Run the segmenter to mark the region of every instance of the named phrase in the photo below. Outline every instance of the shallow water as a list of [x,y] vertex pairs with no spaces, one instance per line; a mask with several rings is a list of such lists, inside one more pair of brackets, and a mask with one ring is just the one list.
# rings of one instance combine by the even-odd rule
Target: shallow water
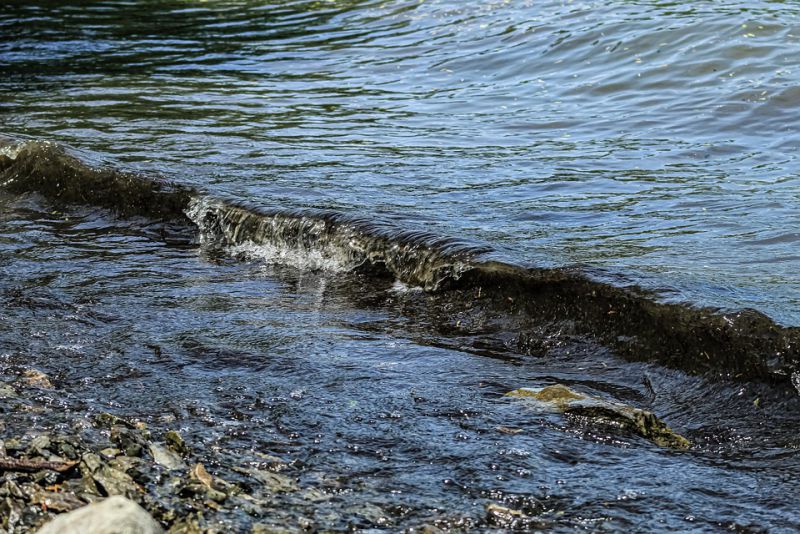
[[[427,317],[414,315],[414,304],[423,294],[354,275],[335,276],[234,261],[200,253],[192,246],[163,244],[129,222],[90,208],[58,213],[37,197],[3,199],[2,244],[2,365],[7,374],[29,365],[46,371],[62,393],[50,399],[56,414],[6,413],[7,433],[74,428],[73,420],[106,411],[143,419],[155,429],[176,428],[201,449],[201,458],[226,480],[238,480],[231,468],[257,462],[261,451],[289,461],[301,487],[320,489],[322,497],[289,494],[275,496],[268,517],[292,526],[309,517],[318,528],[383,528],[390,531],[436,521],[443,526],[486,528],[485,506],[493,502],[523,510],[537,519],[532,525],[553,528],[672,530],[759,527],[790,530],[800,526],[793,499],[800,470],[796,429],[800,400],[758,385],[710,382],[648,364],[626,363],[601,347],[576,339],[551,350],[546,358],[522,358],[469,346],[468,340],[439,335]],[[656,411],[695,443],[687,452],[662,449],[641,438],[612,432],[533,409],[523,401],[502,396],[514,388],[546,385],[553,382],[569,383],[583,391]],[[260,519],[232,509],[225,513],[238,528]]]
[[[793,117],[800,94],[800,8],[790,3],[496,2],[473,4],[450,2],[172,2],[0,3],[0,134],[70,143],[83,161],[160,174],[217,196],[270,210],[329,209],[395,232],[426,231],[494,249],[490,257],[540,267],[585,263],[597,279],[658,289],[662,299],[729,308],[752,307],[789,326],[800,323],[796,244],[799,124]],[[285,457],[301,487],[319,489],[315,497],[291,492],[276,496],[268,514],[290,526],[310,518],[314,528],[399,530],[434,522],[445,528],[487,530],[489,502],[523,510],[534,519],[518,528],[609,530],[797,530],[800,401],[790,386],[668,370],[647,352],[633,356],[559,321],[531,351],[448,298],[352,268],[313,244],[287,249],[285,243],[223,243],[207,228],[115,214],[96,206],[57,203],[30,192],[13,194],[0,190],[0,362],[8,373],[29,365],[49,372],[65,396],[51,399],[55,414],[6,413],[6,431],[68,426],[69,417],[103,411],[142,418],[155,428],[179,428],[224,479],[241,478],[230,466],[258,461],[257,452]],[[535,410],[504,392],[554,383],[654,411],[694,444],[687,452],[661,449],[646,440]],[[221,512],[237,528],[261,520],[238,509]]]

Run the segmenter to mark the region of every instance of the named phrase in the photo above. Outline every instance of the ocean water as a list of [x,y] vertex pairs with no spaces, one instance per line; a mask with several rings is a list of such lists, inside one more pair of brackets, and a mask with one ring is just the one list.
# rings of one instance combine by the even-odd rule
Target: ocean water
[[[800,150],[800,5],[784,2],[349,2],[182,1],[0,2],[0,362],[7,371],[31,364],[52,374],[65,395],[53,403],[66,415],[109,411],[180,429],[191,441],[205,443],[206,461],[231,479],[230,467],[262,453],[287,456],[299,484],[317,487],[325,498],[313,502],[291,493],[276,497],[271,513],[289,525],[310,517],[315,529],[403,529],[431,523],[453,531],[499,528],[485,512],[491,503],[523,510],[530,518],[517,529],[792,531],[798,529],[800,386],[800,280],[798,276]],[[513,389],[556,383],[654,412],[693,443],[687,452],[662,449],[645,440],[532,409],[503,395]],[[224,511],[227,521],[242,528],[261,519],[241,511]],[[28,427],[30,414],[8,414],[7,429]],[[58,417],[40,416],[38,426],[60,425]]]

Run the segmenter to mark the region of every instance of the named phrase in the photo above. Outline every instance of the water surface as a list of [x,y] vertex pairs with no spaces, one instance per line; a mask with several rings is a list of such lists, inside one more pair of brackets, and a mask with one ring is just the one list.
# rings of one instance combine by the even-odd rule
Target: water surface
[[[425,231],[493,249],[492,258],[539,268],[581,264],[597,279],[658,289],[659,299],[731,309],[754,308],[787,326],[800,325],[800,285],[797,272],[800,72],[800,7],[792,3],[729,1],[684,4],[612,0],[604,2],[253,2],[247,1],[49,2],[0,4],[0,134],[70,144],[82,161],[163,176],[223,198],[269,210],[322,209],[365,220],[394,232]],[[30,365],[50,373],[63,395],[49,399],[53,414],[6,412],[6,430],[71,428],[75,420],[102,410],[143,419],[155,429],[178,428],[193,443],[205,444],[201,455],[217,476],[246,485],[236,466],[259,461],[258,453],[284,457],[301,491],[278,494],[261,514],[225,509],[219,516],[239,530],[267,518],[290,528],[403,530],[431,523],[454,531],[501,529],[485,512],[491,503],[524,511],[530,518],[517,528],[601,531],[793,531],[800,528],[794,496],[799,493],[798,397],[790,385],[669,369],[646,352],[633,359],[564,322],[524,333],[537,350],[520,350],[520,339],[488,334],[493,320],[410,285],[321,262],[306,249],[223,247],[190,224],[177,228],[151,217],[130,217],[86,203],[58,203],[32,192],[0,191],[0,364],[8,374]],[[645,439],[530,409],[503,394],[519,387],[539,387],[558,382],[603,398],[654,411],[694,444],[687,452],[660,448]]]

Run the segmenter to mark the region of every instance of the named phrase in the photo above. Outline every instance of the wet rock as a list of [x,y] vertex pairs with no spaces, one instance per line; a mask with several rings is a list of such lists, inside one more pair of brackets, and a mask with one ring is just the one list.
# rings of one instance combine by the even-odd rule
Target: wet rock
[[200,482],[208,487],[213,487],[213,477],[210,475],[202,464],[198,463],[190,469],[190,476],[192,479]]
[[176,453],[163,445],[154,443],[150,445],[150,452],[155,462],[169,470],[174,470],[185,469],[186,466],[180,456]]
[[44,373],[35,369],[26,369],[22,374],[19,380],[21,384],[31,387],[35,387],[43,389],[53,389],[53,385],[48,376]]
[[284,470],[288,468],[288,463],[280,458],[272,455],[256,452],[255,455],[261,460],[260,465],[270,471],[279,472]]
[[15,482],[11,480],[6,480],[0,487],[0,497],[11,497],[19,499],[23,499],[25,495],[19,485]]
[[134,429],[135,428],[133,423],[121,417],[105,412],[93,416],[95,417],[93,419],[96,426],[100,428],[106,428],[110,429],[115,426],[124,426],[130,429]]
[[271,525],[260,523],[252,526],[251,534],[297,534],[303,531],[299,529],[291,529],[283,526],[275,525]]
[[522,511],[504,507],[493,503],[486,506],[486,521],[491,525],[509,530],[522,530],[551,529],[552,525],[527,515]]
[[112,460],[123,453],[121,450],[113,447],[108,447],[98,452],[104,459],[108,460]]
[[208,499],[213,502],[222,503],[227,499],[227,494],[199,482],[191,482],[182,487],[179,493],[182,497],[187,497],[203,499]]
[[362,503],[364,504],[349,508],[347,511],[365,520],[371,524],[381,526],[387,525],[389,521],[388,516],[384,510],[378,506],[370,503]]
[[617,427],[637,434],[662,447],[689,448],[690,441],[671,430],[667,425],[651,412],[579,393],[561,384],[556,384],[543,388],[523,388],[508,392],[508,396],[527,399],[535,402],[541,408],[587,418],[593,422]]
[[115,469],[101,461],[100,456],[90,453],[83,455],[80,465],[82,475],[87,482],[87,490],[90,490],[87,478],[94,482],[101,495],[116,496],[118,495],[130,498],[137,496],[142,493],[143,489],[125,472]]
[[205,534],[207,530],[203,527],[205,522],[202,513],[198,513],[194,514],[191,514],[175,522],[169,530],[169,534]]
[[165,433],[164,438],[168,447],[175,452],[180,455],[184,456],[188,455],[190,451],[188,447],[178,432],[174,431],[169,431]]
[[143,509],[138,504],[117,495],[101,501],[58,516],[38,530],[38,534],[159,534],[163,532],[159,524]]
[[3,445],[6,451],[6,455],[15,453],[16,452],[20,452],[24,450],[24,447],[19,439],[15,438],[12,438],[4,440]]
[[433,525],[423,524],[425,525],[416,526],[409,528],[404,531],[404,534],[444,534],[445,531]]
[[44,509],[59,512],[68,512],[77,509],[86,505],[87,503],[83,501],[73,494],[68,492],[38,491],[32,495],[31,504],[39,505]]
[[54,441],[54,445],[55,451],[62,456],[70,460],[77,460],[79,455],[78,456],[77,450],[80,446],[77,440],[63,436]]
[[141,456],[144,449],[148,446],[146,438],[140,433],[134,429],[129,428],[122,425],[113,425],[111,428],[111,433],[110,437],[112,442],[116,444],[127,456]]
[[18,397],[17,391],[11,386],[7,384],[2,384],[0,387],[0,399],[13,399]]
[[37,435],[31,442],[28,447],[27,451],[29,455],[38,455],[44,457],[48,457],[50,453],[49,449],[52,444],[50,437],[46,435]]
[[21,521],[23,510],[23,504],[21,501],[8,497],[0,500],[0,526],[8,532],[13,532],[16,526]]
[[299,490],[299,487],[295,481],[288,477],[271,471],[256,469],[248,469],[246,472],[261,482],[266,490],[271,493],[291,493]]

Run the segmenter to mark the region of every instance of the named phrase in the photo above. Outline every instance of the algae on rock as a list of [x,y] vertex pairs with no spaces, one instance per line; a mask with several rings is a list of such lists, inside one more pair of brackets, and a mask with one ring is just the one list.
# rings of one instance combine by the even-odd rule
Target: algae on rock
[[561,384],[556,384],[542,388],[521,388],[510,392],[505,395],[535,401],[539,408],[587,418],[596,423],[612,425],[637,434],[660,446],[684,449],[690,447],[690,441],[673,431],[667,424],[651,412],[626,405],[583,394]]

